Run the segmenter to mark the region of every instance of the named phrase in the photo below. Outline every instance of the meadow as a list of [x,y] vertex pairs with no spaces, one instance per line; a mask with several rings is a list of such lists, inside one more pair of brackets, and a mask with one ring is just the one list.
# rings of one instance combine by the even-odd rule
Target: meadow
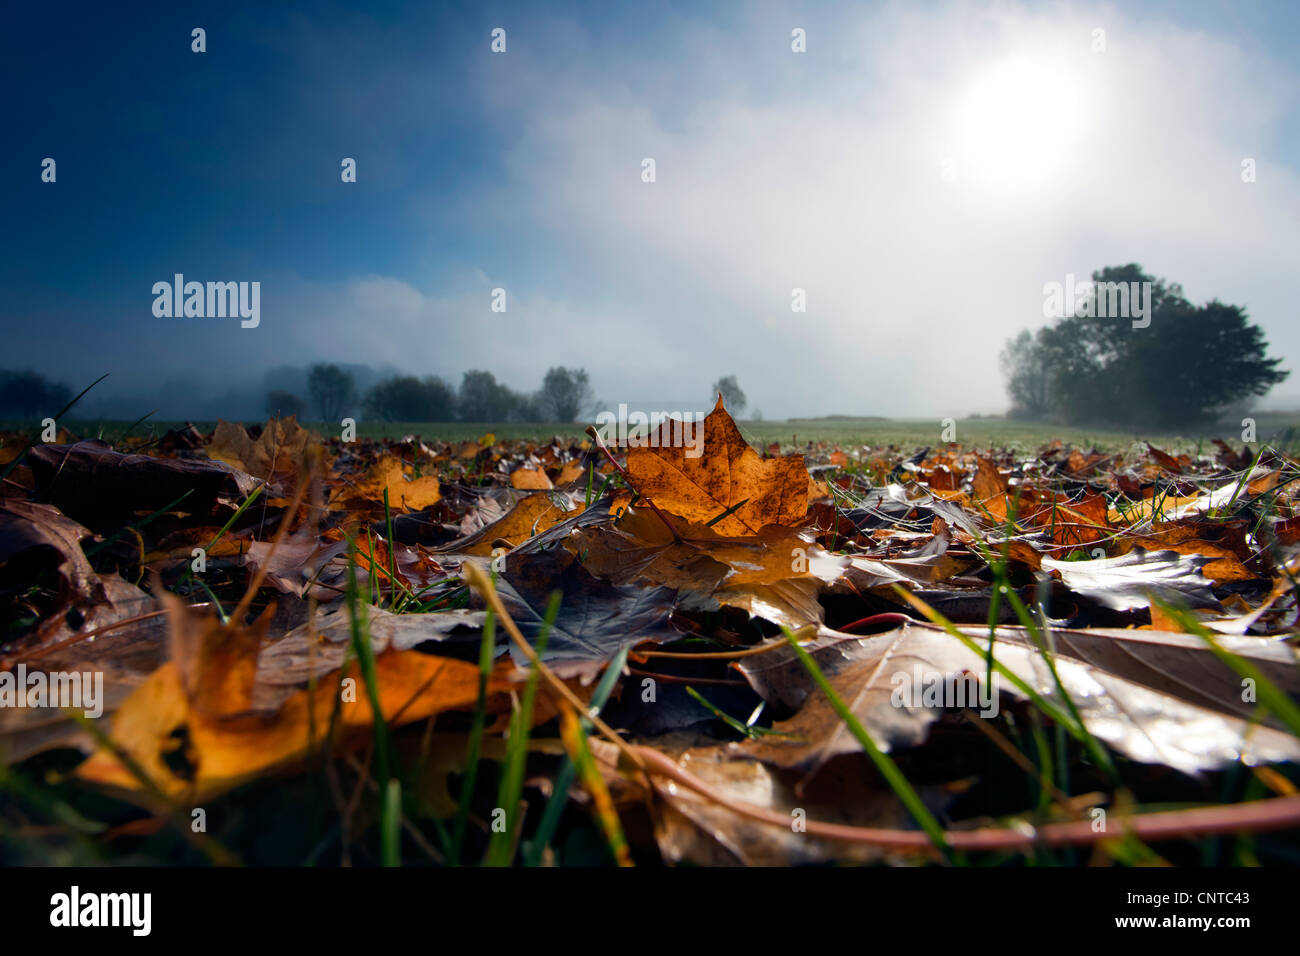
[[[1194,453],[1216,438],[1239,447],[1243,431],[1240,421],[1159,433],[1138,433],[1111,428],[1063,425],[988,417],[953,419],[951,433],[963,447],[1035,450],[1058,440],[1070,446],[1107,452],[1122,450],[1139,441],[1149,441],[1165,450]],[[906,450],[943,444],[946,421],[940,419],[855,417],[777,420],[738,420],[740,431],[751,444],[765,447],[778,442],[785,452],[800,450],[810,442],[845,448],[891,446]],[[500,440],[548,440],[555,437],[581,439],[588,422],[550,423],[388,422],[357,421],[357,435],[370,438],[397,438],[415,434],[427,440],[472,441],[490,433]],[[184,421],[136,422],[89,419],[70,423],[82,437],[101,437],[111,443],[129,434],[160,435],[170,429],[184,427]],[[1300,440],[1300,412],[1255,412],[1256,438],[1284,450]],[[317,421],[304,420],[303,424],[328,437],[332,430]],[[210,432],[217,424],[213,420],[193,421],[199,432]],[[2,423],[4,429],[23,430],[25,423]],[[250,426],[261,422],[245,421]]]

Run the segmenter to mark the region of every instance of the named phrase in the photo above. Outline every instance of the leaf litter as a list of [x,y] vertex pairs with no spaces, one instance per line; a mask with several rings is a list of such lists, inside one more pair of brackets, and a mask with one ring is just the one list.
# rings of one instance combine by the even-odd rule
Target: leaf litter
[[[26,450],[0,496],[0,590],[5,595],[0,694],[21,670],[101,675],[102,721],[50,703],[0,708],[0,754],[17,773],[61,758],[55,802],[95,792],[162,821],[200,803],[255,801],[268,781],[325,779],[339,815],[333,853],[366,853],[395,811],[407,852],[434,861],[758,864],[901,861],[969,849],[1068,862],[1073,844],[1126,863],[1152,857],[1196,858],[1195,837],[1295,828],[1300,821],[1296,578],[1300,561],[1299,462],[1271,449],[1174,455],[1144,444],[1114,455],[1053,443],[1040,449],[851,447],[753,448],[719,401],[694,449],[673,442],[670,421],[651,442],[610,449],[599,439],[535,441],[323,440],[291,418],[119,442],[66,440]],[[363,795],[392,784],[402,798],[362,813]],[[1101,806],[1118,815],[1112,835],[1088,826]],[[519,806],[493,805],[518,786]]]

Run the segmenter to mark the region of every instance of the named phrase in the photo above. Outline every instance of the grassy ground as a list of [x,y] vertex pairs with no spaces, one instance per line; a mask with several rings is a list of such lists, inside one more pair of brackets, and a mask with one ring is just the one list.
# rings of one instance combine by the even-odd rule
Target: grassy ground
[[[983,418],[957,419],[954,424],[955,441],[968,446],[1022,446],[1030,450],[1058,439],[1069,444],[1109,451],[1123,448],[1142,438],[1168,450],[1189,451],[1216,438],[1239,444],[1242,430],[1239,422],[1175,433],[1140,434],[1129,431]],[[765,445],[777,441],[787,448],[813,442],[850,447],[860,445],[895,445],[906,448],[940,444],[945,423],[937,419],[835,419],[740,421],[741,430],[751,442]],[[413,433],[423,438],[455,441],[476,440],[488,432],[500,439],[525,439],[548,440],[555,436],[581,438],[587,422],[538,424],[432,423],[359,423],[357,433],[363,437],[399,437]],[[1255,414],[1258,440],[1285,447],[1300,441],[1300,412],[1286,413],[1269,412]],[[72,423],[81,434],[115,440],[132,424],[127,421],[90,421]],[[149,422],[135,426],[134,435],[160,434],[182,422]],[[210,431],[216,422],[194,422],[201,431]],[[334,429],[307,422],[328,436]],[[6,427],[22,428],[24,424],[14,423]]]
[[[552,748],[527,754],[531,692],[523,692],[510,736],[485,735],[483,718],[451,713],[434,725],[390,731],[381,720],[374,760],[325,762],[296,777],[256,780],[229,797],[209,800],[207,840],[192,837],[185,806],[176,820],[146,815],[69,777],[78,757],[67,749],[39,754],[19,767],[0,762],[0,863],[204,863],[225,847],[249,864],[420,863],[451,860],[509,862],[517,856],[506,840],[475,824],[462,850],[457,824],[432,802],[444,790],[480,822],[492,808],[520,807],[527,760],[544,764],[561,732],[558,723],[543,724],[530,733]],[[957,819],[1046,818],[1053,786],[1070,796],[1104,793],[1113,805],[1157,809],[1201,803],[1224,807],[1269,796],[1265,780],[1280,793],[1296,785],[1294,766],[1253,776],[1241,765],[1197,779],[1176,777],[1163,768],[1103,759],[1097,742],[1083,729],[1074,737],[1061,710],[1024,704],[1000,714],[988,739],[939,734],[926,747],[885,757],[874,750],[865,731],[845,719],[882,779],[921,826],[938,834],[941,825],[915,790],[936,780],[976,780],[948,808]],[[739,423],[744,434],[757,445],[779,442],[788,450],[815,441],[843,447],[895,445],[906,451],[943,442],[943,423],[932,420],[827,419]],[[595,818],[563,798],[569,787],[556,784],[554,797],[532,795],[522,859],[550,846],[560,864],[600,865],[610,858]],[[1106,449],[1130,446],[1132,434],[985,419],[956,421],[954,438],[970,447],[1019,445],[1028,449],[1056,440]],[[1193,841],[1162,851],[1172,864],[1295,863],[1294,832],[1277,837]],[[489,431],[499,438],[581,436],[581,425],[361,424],[361,436],[419,434],[428,439],[476,440]],[[703,658],[677,670],[668,660],[655,665],[664,677],[710,681],[708,697],[694,695],[695,704],[720,718],[712,733],[749,735],[738,719],[758,712],[744,690],[725,708],[726,664],[708,671]],[[649,818],[634,809],[624,822],[638,862],[660,863]],[[141,544],[99,557],[101,567],[142,581],[144,554],[155,546]],[[1258,440],[1294,446],[1300,415],[1258,417]],[[1240,439],[1239,427],[1195,434],[1147,436],[1158,446],[1176,452],[1215,437]],[[1043,847],[1023,855],[1032,865],[1083,865],[1089,851]],[[245,578],[227,569],[204,593],[233,607],[245,587]],[[131,422],[73,423],[77,434],[119,441]],[[828,605],[828,624],[838,627],[884,605]],[[360,670],[367,694],[379,695],[363,623],[354,636],[367,665]],[[1159,861],[1148,847],[1135,843],[1106,850],[1123,863]],[[1005,561],[992,563],[988,594],[1003,593],[992,585],[1012,581]],[[805,663],[841,716],[849,711],[842,698]],[[961,618],[965,625],[998,617],[997,603]],[[151,422],[133,429],[136,436],[159,435],[172,424]],[[1278,502],[1275,494],[1260,505],[1260,522]],[[704,647],[718,653],[735,647],[720,641]],[[1020,622],[1033,624],[1023,604],[1016,605]],[[1040,722],[1061,720],[1049,738]],[[433,603],[402,608],[436,613]],[[480,665],[490,666],[491,637]],[[1019,860],[1011,853],[987,862]]]

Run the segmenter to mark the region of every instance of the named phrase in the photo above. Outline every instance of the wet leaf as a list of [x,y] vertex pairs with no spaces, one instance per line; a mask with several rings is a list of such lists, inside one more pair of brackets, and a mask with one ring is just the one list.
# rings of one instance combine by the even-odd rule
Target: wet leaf
[[[1241,701],[1241,680],[1196,637],[1166,632],[1099,630],[1054,632],[1055,664],[1063,684],[1093,735],[1135,761],[1162,763],[1189,773],[1220,767],[1241,758],[1269,762],[1300,759],[1300,740],[1272,726],[1250,726],[1255,707]],[[962,628],[978,648],[976,652],[939,627],[914,622],[882,634],[853,638],[825,628],[807,649],[850,708],[883,750],[923,744],[933,722],[959,699],[984,714],[995,715],[1006,700],[1026,698],[1012,682],[995,673],[997,696],[984,685],[988,629]],[[740,669],[763,699],[795,715],[774,725],[788,737],[768,737],[738,745],[745,753],[772,764],[813,773],[831,757],[861,749],[792,652],[785,648],[741,662]],[[995,658],[1045,698],[1064,708],[1039,648],[1022,628],[998,627]],[[1246,657],[1291,694],[1300,694],[1295,651],[1285,645],[1235,638],[1229,649]]]
[[[663,641],[679,637],[681,633],[668,622],[676,592],[669,588],[616,585],[596,578],[566,549],[558,547],[508,555],[507,570],[499,585],[500,595],[525,636],[534,644],[541,629],[552,591],[560,591],[561,605],[542,658],[549,661],[607,661],[623,647],[646,641]],[[521,666],[527,659],[513,646],[510,651]]]
[[1213,594],[1210,581],[1200,572],[1213,559],[1196,555],[1183,555],[1173,551],[1146,552],[1140,547],[1121,557],[1080,561],[1058,561],[1048,558],[1042,560],[1043,569],[1056,573],[1068,588],[1115,610],[1149,607],[1152,595],[1166,601],[1182,602],[1197,608],[1219,608],[1220,604]]

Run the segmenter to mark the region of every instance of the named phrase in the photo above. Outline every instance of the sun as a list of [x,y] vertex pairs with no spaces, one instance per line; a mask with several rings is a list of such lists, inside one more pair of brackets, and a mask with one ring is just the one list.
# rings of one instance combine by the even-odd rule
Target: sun
[[978,72],[955,103],[955,120],[958,175],[962,180],[1003,194],[1035,192],[1059,182],[1073,159],[1087,123],[1083,86],[1063,63],[1014,55]]

